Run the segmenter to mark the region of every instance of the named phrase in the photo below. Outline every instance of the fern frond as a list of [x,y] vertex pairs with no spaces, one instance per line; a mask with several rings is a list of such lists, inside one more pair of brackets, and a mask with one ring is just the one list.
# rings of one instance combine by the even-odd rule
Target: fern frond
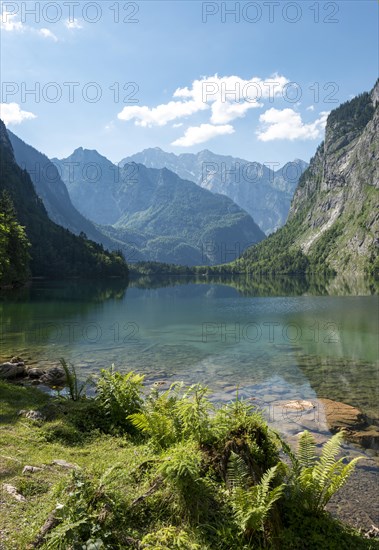
[[293,474],[293,486],[294,492],[300,503],[306,508],[316,513],[322,511],[333,495],[344,485],[354,469],[357,462],[361,457],[356,458],[346,465],[344,463],[344,458],[336,460],[345,433],[340,432],[332,436],[324,445],[319,459],[314,458],[315,444],[313,438],[308,432],[304,432],[300,438],[299,445],[298,459],[302,469]]
[[311,467],[315,460],[315,450],[316,446],[314,437],[306,430],[301,434],[299,441],[298,452],[298,461],[302,468],[306,468]]
[[278,465],[274,466],[269,469],[263,474],[259,484],[264,494],[267,494],[270,488],[270,485],[277,473]]
[[227,465],[227,480],[231,487],[236,488],[246,488],[249,476],[248,468],[244,460],[237,454],[232,451]]
[[242,487],[237,487],[232,494],[232,505],[234,510],[235,518],[242,532],[251,531],[264,531],[265,527],[265,522],[270,511],[273,505],[282,495],[284,488],[284,483],[272,489],[269,488],[272,481],[277,473],[277,465],[266,471],[258,485],[245,489]]
[[[332,497],[340,488],[344,486],[353,472],[358,461],[364,457],[356,457],[347,464],[343,466],[338,473],[339,474],[334,475],[325,491],[322,496],[320,503],[323,507],[327,504]],[[343,464],[339,464],[340,467]]]
[[329,473],[333,467],[335,463],[335,459],[340,450],[344,435],[343,432],[339,432],[331,437],[324,445],[322,451],[319,461],[315,464],[314,471],[314,478],[322,488],[324,486],[329,477]]
[[145,433],[149,432],[149,422],[145,414],[146,413],[135,413],[127,416],[127,418],[131,421],[132,425],[142,432]]

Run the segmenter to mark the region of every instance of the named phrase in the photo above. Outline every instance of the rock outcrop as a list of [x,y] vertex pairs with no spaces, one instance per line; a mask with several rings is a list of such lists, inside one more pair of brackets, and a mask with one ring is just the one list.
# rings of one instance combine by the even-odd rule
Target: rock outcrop
[[[303,215],[303,221],[297,236],[296,243],[306,255],[319,254],[323,261],[338,272],[349,271],[361,271],[378,255],[379,243],[379,81],[371,92],[362,94],[331,112],[327,123],[324,143],[320,145],[308,168],[301,179],[293,199],[289,215],[289,223],[298,216]],[[325,235],[324,242],[320,240]]]
[[53,365],[47,368],[26,365],[22,359],[18,357],[15,357],[1,364],[0,365],[0,379],[29,382],[33,384],[43,384],[52,387],[64,387],[66,383],[66,375],[64,369],[59,365]]

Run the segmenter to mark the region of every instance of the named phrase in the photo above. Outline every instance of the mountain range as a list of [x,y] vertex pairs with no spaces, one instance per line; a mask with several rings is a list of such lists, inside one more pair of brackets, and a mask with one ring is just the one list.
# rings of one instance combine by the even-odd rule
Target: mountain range
[[207,190],[167,169],[152,169],[136,163],[124,163],[120,168],[94,150],[78,148],[66,159],[52,159],[66,185],[73,204],[83,215],[94,223],[110,238],[134,246],[134,257],[128,259],[166,262],[189,265],[212,265],[236,259],[247,247],[262,240],[265,235],[249,214],[227,197]]
[[85,233],[87,237],[102,244],[108,248],[117,248],[117,244],[107,237],[96,228],[94,224],[84,217],[73,205],[66,187],[62,180],[56,167],[48,157],[23,141],[8,129],[8,136],[13,149],[14,156],[17,163],[20,167],[28,172],[32,180],[37,194],[42,200],[50,219],[56,223],[68,229],[75,234]]
[[139,153],[122,159],[119,164],[122,168],[126,164],[136,162],[151,168],[166,168],[178,174],[181,178],[193,181],[203,188],[227,196],[249,213],[265,234],[270,234],[284,224],[287,218],[294,192],[296,188],[300,177],[308,165],[305,161],[297,159],[284,165],[281,169],[274,170],[275,163],[262,164],[234,157],[215,154],[208,150],[204,150],[196,154],[185,153],[178,155],[166,152],[158,147],[143,150]]
[[[190,266],[224,264],[219,270],[285,273],[312,271],[376,274],[379,270],[378,252],[379,248],[379,85],[378,81],[372,91],[359,95],[331,112],[327,121],[324,141],[319,146],[308,167],[303,161],[288,164],[276,172],[265,166],[204,151],[197,154],[172,155],[158,148],[146,150],[115,165],[96,151],[78,148],[66,159],[49,159],[0,125],[2,156],[2,173],[1,188],[10,191],[21,223],[26,226],[33,250],[33,274],[56,272],[56,265],[62,265],[62,272],[74,274],[85,270],[84,265],[75,266],[80,249],[84,251],[86,270],[94,260],[100,273],[102,261],[116,262],[116,254],[108,261],[103,246],[113,250],[122,249],[131,259],[182,264]],[[286,223],[267,237],[248,212],[236,204],[227,194],[240,198],[256,196],[267,223],[264,228],[267,233],[283,223],[286,209],[293,194]],[[76,251],[62,263],[58,245],[62,242],[66,256],[70,245]],[[256,170],[258,184],[245,175],[253,164]],[[239,173],[245,173],[243,181],[231,181]],[[101,244],[96,246],[87,236]]]

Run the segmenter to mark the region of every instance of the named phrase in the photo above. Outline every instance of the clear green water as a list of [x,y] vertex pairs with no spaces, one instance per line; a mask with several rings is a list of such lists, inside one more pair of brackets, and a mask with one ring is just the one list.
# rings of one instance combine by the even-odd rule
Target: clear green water
[[34,283],[31,288],[2,295],[0,302],[1,345],[0,360],[17,355],[40,364],[55,363],[62,357],[80,367],[83,377],[113,364],[120,370],[137,370],[146,373],[147,382],[183,380],[188,383],[199,382],[209,385],[220,399],[231,399],[238,385],[242,396],[256,399],[267,406],[281,400],[326,397],[359,407],[373,419],[378,420],[379,357],[378,352],[379,296],[335,296],[302,294],[301,286],[296,293],[291,286],[288,296],[283,288],[257,292],[220,284],[185,284],[154,288],[138,288],[65,282],[61,283]]

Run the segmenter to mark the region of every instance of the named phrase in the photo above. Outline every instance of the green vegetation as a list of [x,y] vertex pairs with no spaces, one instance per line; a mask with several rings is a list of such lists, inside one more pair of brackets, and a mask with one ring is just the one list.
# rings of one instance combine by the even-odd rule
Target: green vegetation
[[[33,184],[27,171],[23,170],[16,164],[4,124],[0,120],[0,192],[6,192],[13,203],[19,223],[24,227],[26,235],[31,244],[30,251],[30,268],[32,276],[52,278],[83,277],[91,278],[115,276],[127,278],[128,274],[128,269],[121,252],[108,252],[100,245],[88,240],[84,234],[77,236],[52,222],[48,217],[42,201],[36,194]],[[20,277],[25,277],[23,272]]]
[[343,227],[342,223],[337,221],[332,227],[324,232],[317,240],[309,256],[309,260],[312,266],[314,271],[324,271],[327,261],[328,257],[333,250],[335,246],[336,241],[343,233]]
[[291,452],[288,453],[292,461],[293,469],[293,480],[295,499],[297,498],[299,506],[314,514],[321,513],[334,494],[346,483],[356,464],[360,457],[355,458],[345,465],[343,457],[336,461],[336,457],[339,452],[343,439],[343,432],[336,433],[324,446],[320,458],[316,459],[316,443],[312,435],[305,430],[300,437],[299,444],[298,457]]
[[[335,140],[342,137],[346,138],[341,146],[345,146],[353,138],[360,133],[371,119],[375,109],[372,103],[370,93],[365,92],[342,104],[331,112],[328,118],[328,124],[333,130],[333,139]],[[354,134],[350,137],[351,133]]]
[[0,265],[0,286],[18,286],[23,284],[29,277],[29,250],[30,244],[26,236],[24,228],[18,222],[13,204],[9,194],[4,191],[0,197],[0,256],[1,260]]
[[[209,273],[239,273],[280,275],[284,274],[289,275],[312,273],[315,267],[310,260],[295,243],[301,229],[304,218],[304,213],[300,212],[281,228],[258,244],[248,249],[238,260],[226,265],[209,268]],[[326,267],[325,272],[329,272]]]
[[[5,550],[23,549],[33,545],[45,549],[115,549],[120,548],[202,550],[234,550],[266,548],[302,549],[307,548],[364,549],[379,548],[379,543],[361,537],[358,533],[335,520],[324,510],[325,504],[347,479],[355,465],[355,461],[345,464],[336,458],[342,438],[340,434],[328,441],[317,459],[315,445],[308,433],[303,434],[296,454],[268,426],[259,412],[251,404],[236,397],[235,401],[218,407],[212,400],[207,389],[197,384],[189,387],[177,382],[165,391],[154,385],[150,389],[143,386],[143,377],[133,372],[122,374],[111,370],[101,372],[95,396],[75,400],[49,396],[35,389],[0,382],[0,390],[3,406],[1,419],[2,447],[1,475],[4,482],[13,485],[27,501],[19,502],[5,492],[2,498],[6,506],[0,520],[1,544]],[[16,415],[20,408],[38,409],[46,418],[45,422],[36,422]],[[21,473],[25,465],[43,468],[32,473]],[[53,462],[57,459],[69,461],[64,469]],[[279,457],[282,450],[290,457],[285,462]]]
[[[62,178],[66,184],[72,201],[82,214],[99,225],[98,229],[112,239],[118,242],[124,251],[129,262],[144,260],[175,263],[194,266],[202,263],[210,265],[223,261],[224,256],[223,249],[232,250],[242,241],[248,243],[258,242],[266,236],[250,216],[225,195],[213,193],[190,181],[182,179],[176,174],[166,169],[152,169],[139,164],[128,164],[123,168],[119,168],[95,151],[77,149],[69,158],[53,161],[61,168]],[[82,169],[95,160],[101,168],[101,177],[96,180],[95,185],[90,172]],[[77,163],[73,176],[66,170],[70,163]]]
[[90,378],[83,382],[79,380],[78,374],[74,366],[69,364],[61,357],[60,362],[62,367],[65,374],[67,389],[68,387],[68,397],[74,401],[79,401],[84,395],[87,387],[90,381]]

